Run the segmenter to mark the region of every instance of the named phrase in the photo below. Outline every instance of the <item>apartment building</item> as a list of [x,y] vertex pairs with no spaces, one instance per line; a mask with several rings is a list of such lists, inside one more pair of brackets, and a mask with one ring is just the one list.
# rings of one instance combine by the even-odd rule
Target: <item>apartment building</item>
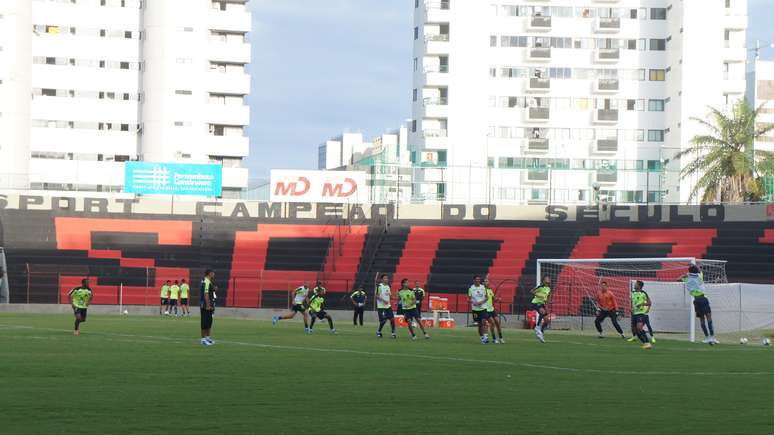
[[247,35],[251,28],[251,15],[244,0],[4,0],[0,5],[0,189],[123,192],[124,177],[123,161],[135,161],[220,164],[223,168],[223,197],[237,197],[247,185],[248,175],[241,162],[249,153],[249,141],[245,132],[251,114],[244,100],[250,91],[249,65],[251,52]]

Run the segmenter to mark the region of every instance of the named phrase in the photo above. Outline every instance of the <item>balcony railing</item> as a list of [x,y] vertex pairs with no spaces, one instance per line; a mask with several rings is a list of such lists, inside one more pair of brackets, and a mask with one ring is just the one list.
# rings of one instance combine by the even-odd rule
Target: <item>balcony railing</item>
[[544,121],[549,119],[550,115],[550,109],[546,107],[530,107],[528,111],[528,118],[531,120],[537,120]]
[[599,79],[597,82],[597,90],[605,92],[618,91],[620,86],[620,82],[619,79]]
[[620,59],[620,49],[616,48],[600,48],[597,52],[597,56],[598,60],[603,61],[616,61]]
[[423,137],[428,138],[443,138],[447,137],[447,130],[445,129],[430,129],[426,130],[423,130]]
[[600,17],[598,20],[598,29],[601,31],[615,31],[620,30],[621,24],[621,19],[617,17]]
[[429,1],[425,2],[425,9],[428,10],[434,9],[441,10],[450,10],[450,0],[435,0],[433,1]]
[[550,143],[549,139],[541,138],[529,138],[528,141],[528,151],[548,151]]
[[530,18],[530,23],[529,28],[535,30],[550,30],[552,26],[552,20],[550,16],[534,16]]
[[618,175],[616,171],[599,171],[596,175],[596,181],[600,183],[604,183],[608,184],[617,183],[618,179],[617,175]]
[[426,106],[447,106],[448,104],[448,98],[442,97],[430,97],[428,98],[423,99],[425,107]]
[[430,35],[425,35],[425,41],[428,42],[446,42],[450,41],[449,34],[432,34]]
[[428,65],[423,68],[424,73],[444,73],[444,74],[449,72],[449,66],[447,65]]
[[548,181],[549,177],[549,171],[542,169],[538,169],[534,170],[527,170],[527,180],[529,181],[544,182]]
[[600,139],[596,141],[596,147],[595,151],[601,153],[616,153],[618,150],[618,139]]
[[601,122],[617,122],[619,117],[619,111],[616,109],[598,109],[596,113],[596,121]]
[[529,49],[529,58],[533,60],[551,60],[551,47],[534,47]]
[[530,78],[529,85],[529,89],[532,90],[545,91],[550,90],[551,82],[549,78],[536,78],[532,77],[534,78]]

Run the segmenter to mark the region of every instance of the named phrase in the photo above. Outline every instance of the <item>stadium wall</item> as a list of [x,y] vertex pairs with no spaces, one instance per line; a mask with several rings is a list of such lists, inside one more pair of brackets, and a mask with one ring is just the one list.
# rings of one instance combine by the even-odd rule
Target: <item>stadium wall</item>
[[220,305],[233,307],[280,308],[288,306],[288,292],[305,280],[323,279],[331,293],[326,303],[332,308],[346,308],[346,292],[361,283],[371,292],[376,274],[384,272],[418,281],[433,294],[448,296],[451,310],[467,311],[465,296],[472,274],[488,274],[501,297],[500,312],[522,312],[527,305],[527,290],[533,286],[536,258],[643,257],[692,257],[728,260],[729,282],[774,283],[774,275],[769,270],[774,254],[774,206],[759,205],[741,206],[593,206],[401,205],[364,205],[219,201],[187,201],[146,197],[137,199],[0,194],[0,245],[6,248],[11,303],[66,303],[66,292],[87,275],[95,279],[96,304],[117,304],[120,292],[126,305],[158,305],[158,288],[167,278],[192,280],[193,300],[198,300],[197,284],[205,268],[216,270]]

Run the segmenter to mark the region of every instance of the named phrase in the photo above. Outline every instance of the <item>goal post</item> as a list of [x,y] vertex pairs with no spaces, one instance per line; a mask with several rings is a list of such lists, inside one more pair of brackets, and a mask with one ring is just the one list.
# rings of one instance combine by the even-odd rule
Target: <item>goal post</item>
[[[682,281],[690,265],[694,263],[702,270],[713,310],[737,309],[738,294],[725,291],[721,284],[727,284],[726,261],[697,259],[693,257],[671,258],[537,259],[535,283],[540,283],[543,276],[548,275],[552,282],[552,294],[549,307],[556,319],[566,319],[570,326],[584,328],[584,318],[594,317],[597,309],[596,297],[602,282],[606,283],[618,302],[619,310],[625,318],[631,315],[630,293],[636,280],[643,281],[645,290],[651,297],[653,304],[651,311],[652,325],[657,331],[687,334],[690,341],[695,341],[696,323],[692,298]],[[716,330],[720,326],[715,319]]]

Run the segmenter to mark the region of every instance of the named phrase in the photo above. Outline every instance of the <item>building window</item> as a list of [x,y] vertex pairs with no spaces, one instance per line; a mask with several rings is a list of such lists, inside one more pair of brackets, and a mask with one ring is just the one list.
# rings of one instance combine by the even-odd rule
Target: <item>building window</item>
[[664,39],[650,39],[650,50],[653,51],[664,51],[666,48],[666,40]]
[[419,29],[420,28],[416,27],[414,29],[414,40],[418,40],[419,34]]
[[418,58],[415,57],[413,60],[414,67],[414,71],[417,71],[418,69]]
[[175,93],[177,95],[192,95],[192,91],[190,90],[176,90]]
[[655,100],[651,99],[653,100],[649,100],[648,106],[648,110],[652,112],[663,112],[665,104],[664,105],[664,100],[655,99]]
[[665,70],[663,69],[651,69],[649,72],[649,80],[652,81],[664,81],[665,79]]
[[417,89],[413,89],[413,101],[416,102],[417,100],[418,94]]
[[444,164],[448,163],[447,162],[447,151],[443,150],[437,152],[438,158],[438,162]]
[[417,122],[416,120],[412,120],[411,129],[412,132],[416,132],[417,130]]
[[651,8],[651,20],[666,20],[667,10],[666,8]]
[[664,130],[648,130],[648,141],[651,142],[663,142],[664,140]]

